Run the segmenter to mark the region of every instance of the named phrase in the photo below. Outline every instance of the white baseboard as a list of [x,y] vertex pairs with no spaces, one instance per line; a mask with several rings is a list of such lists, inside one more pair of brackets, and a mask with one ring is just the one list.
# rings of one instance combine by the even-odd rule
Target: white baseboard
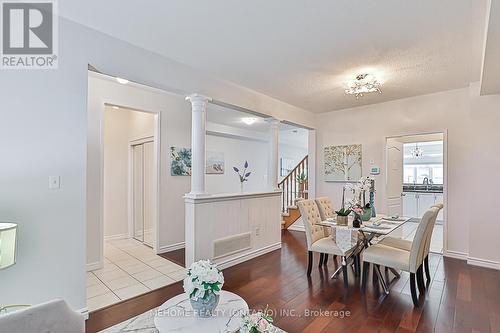
[[84,318],[86,321],[89,317],[89,311],[87,307],[81,309],[76,311],[77,312],[81,314]]
[[224,269],[238,264],[249,260],[262,255],[273,251],[281,248],[282,246],[281,242],[277,242],[279,243],[272,244],[265,247],[254,250],[229,259],[217,262],[219,268]]
[[305,232],[305,227],[303,225],[299,224],[295,225],[297,224],[293,224],[287,228],[287,230],[298,231]]
[[443,256],[458,259],[463,260],[467,260],[469,254],[457,251],[446,250],[443,252]]
[[128,233],[123,233],[125,234],[121,234],[106,236],[104,236],[104,241],[116,240],[121,239],[129,238],[129,237]]
[[157,254],[160,254],[168,252],[185,248],[185,242],[179,242],[181,243],[176,243],[171,245],[163,246],[158,249]]
[[86,268],[87,272],[102,268],[103,267],[103,263],[99,261],[92,263],[88,263],[86,264]]
[[490,260],[483,259],[471,257],[468,257],[467,260],[467,264],[471,264],[470,265],[500,270],[500,262],[498,262]]

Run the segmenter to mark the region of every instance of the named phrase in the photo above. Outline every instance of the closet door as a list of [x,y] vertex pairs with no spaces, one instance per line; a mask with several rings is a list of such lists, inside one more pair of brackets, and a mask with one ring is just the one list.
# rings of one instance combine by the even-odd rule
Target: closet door
[[143,162],[144,181],[143,200],[144,222],[144,243],[152,247],[154,243],[155,230],[154,230],[156,215],[155,206],[156,208],[156,175],[154,147],[154,142],[148,142],[143,144]]
[[144,183],[143,166],[143,157],[144,153],[142,145],[133,146],[133,199],[133,237],[138,240],[142,242],[144,241],[144,221],[143,198]]

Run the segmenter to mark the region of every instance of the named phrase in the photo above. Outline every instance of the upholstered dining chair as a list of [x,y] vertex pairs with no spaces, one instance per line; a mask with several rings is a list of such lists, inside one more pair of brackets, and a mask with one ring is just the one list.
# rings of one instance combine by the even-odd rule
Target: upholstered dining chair
[[[430,252],[430,245],[432,240],[432,236],[435,223],[440,210],[445,206],[442,204],[436,204],[431,206],[431,208],[435,206],[438,210],[432,221],[430,223],[426,232],[426,241],[424,257],[424,266],[427,283],[431,281],[429,266],[429,261],[428,257]],[[397,248],[408,251],[411,251],[412,241],[406,240],[399,238],[387,236],[378,243],[380,244]]]
[[412,243],[409,251],[381,244],[372,245],[363,251],[363,263],[362,290],[366,291],[366,286],[370,264],[374,265],[373,269],[382,285],[385,292],[388,293],[387,287],[380,271],[379,265],[405,271],[410,273],[410,286],[413,303],[415,307],[419,307],[416,289],[416,275],[419,280],[419,291],[422,292],[423,280],[422,267],[425,254],[425,248],[427,244],[428,229],[439,211],[439,207],[431,207],[423,216],[418,226]]
[[327,218],[332,218],[336,216],[333,207],[331,200],[327,197],[320,197],[315,199],[317,205],[319,210],[320,216],[323,221],[329,219]]
[[[334,211],[332,203],[329,197],[320,197],[315,199],[320,215],[321,220],[324,221],[330,218],[334,218],[336,215],[335,211]],[[325,235],[326,236],[330,236],[332,230],[328,227],[324,227]],[[326,264],[328,260],[328,255],[324,255],[324,263],[326,266]],[[334,256],[335,260],[336,256]]]
[[310,276],[313,263],[313,252],[317,252],[321,254],[329,254],[343,256],[342,265],[342,269],[344,282],[344,286],[347,287],[348,283],[347,266],[345,258],[346,254],[338,247],[332,238],[325,234],[324,229],[321,225],[317,225],[322,221],[321,219],[318,207],[314,199],[300,200],[298,204],[302,219],[305,229],[308,253],[308,262],[307,275]]

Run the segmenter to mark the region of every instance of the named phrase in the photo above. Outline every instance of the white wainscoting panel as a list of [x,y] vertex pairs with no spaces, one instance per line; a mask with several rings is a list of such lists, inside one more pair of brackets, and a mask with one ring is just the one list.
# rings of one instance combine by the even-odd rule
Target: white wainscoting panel
[[[186,221],[186,264],[187,268],[192,262],[202,259],[210,259],[227,267],[250,259],[256,256],[275,250],[281,246],[281,221],[280,208],[281,192],[277,191],[252,193],[206,195],[201,197],[185,195]],[[251,233],[250,246],[241,251],[214,258],[214,241],[246,233]]]

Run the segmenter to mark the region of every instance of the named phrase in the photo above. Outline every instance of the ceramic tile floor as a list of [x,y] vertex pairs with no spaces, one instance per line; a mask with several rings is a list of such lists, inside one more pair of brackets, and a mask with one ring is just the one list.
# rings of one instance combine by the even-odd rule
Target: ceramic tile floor
[[[430,251],[436,253],[442,254],[443,250],[443,224],[435,224],[431,240]],[[409,221],[402,226],[403,230],[403,234],[402,238],[408,240],[413,240],[418,226],[418,222]]]
[[86,283],[87,293],[87,306],[90,312],[162,287],[173,283],[183,279],[185,274],[185,268],[159,256],[154,254],[152,249],[133,239],[116,240],[106,241],[104,248],[104,268],[87,273]]

